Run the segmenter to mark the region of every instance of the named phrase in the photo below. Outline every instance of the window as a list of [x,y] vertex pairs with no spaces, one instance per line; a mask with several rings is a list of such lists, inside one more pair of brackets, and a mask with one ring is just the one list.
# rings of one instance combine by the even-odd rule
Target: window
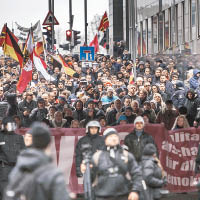
[[164,48],[167,49],[170,47],[170,39],[169,24],[169,19],[170,15],[169,14],[169,10],[167,10],[169,9],[165,10],[164,15]]
[[177,44],[180,44],[178,45],[182,44],[183,40],[183,18],[182,7],[182,3],[180,3],[179,5],[178,3],[177,10]]
[[153,52],[156,53],[158,52],[158,18],[159,17],[155,16],[153,18]]
[[190,40],[192,40],[196,39],[196,0],[190,0]]
[[178,5],[175,5],[175,44],[178,45]]
[[158,30],[159,38],[158,36],[159,40],[159,51],[162,51],[163,49],[163,30],[164,32],[163,27],[164,27],[163,24],[164,24],[163,21],[163,14],[162,12],[159,16],[159,25]]
[[148,21],[148,26],[147,24],[148,28],[148,54],[153,53],[152,50],[152,18],[149,18]]
[[144,22],[143,20],[143,24],[142,28],[143,26],[142,35],[142,53],[144,56],[147,52],[147,24],[146,19]]

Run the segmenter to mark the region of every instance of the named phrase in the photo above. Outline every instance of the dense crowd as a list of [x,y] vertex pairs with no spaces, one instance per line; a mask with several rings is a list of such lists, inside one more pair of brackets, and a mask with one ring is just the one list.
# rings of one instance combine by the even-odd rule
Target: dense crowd
[[[137,116],[143,116],[145,123],[163,123],[168,130],[180,128],[185,128],[193,126],[198,126],[200,121],[199,100],[200,89],[199,84],[200,70],[199,55],[179,56],[167,56],[169,55],[150,56],[143,58],[137,58],[135,63],[130,59],[130,55],[126,49],[117,57],[100,55],[96,55],[95,62],[92,63],[92,68],[88,65],[83,65],[79,59],[78,55],[63,55],[65,62],[77,72],[72,77],[67,75],[59,64],[54,62],[51,56],[47,56],[48,71],[55,79],[55,81],[46,81],[34,68],[32,80],[22,95],[16,89],[20,73],[20,69],[19,64],[9,58],[0,57],[0,102],[6,101],[6,96],[10,93],[16,93],[16,100],[15,104],[17,108],[13,112],[13,116],[19,128],[22,127],[29,127],[33,121],[45,122],[50,127],[57,128],[55,127],[74,128],[85,127],[88,122],[95,119],[99,121],[102,127],[109,126],[114,126],[120,124],[132,124]],[[136,67],[136,79],[132,81],[134,69]]]

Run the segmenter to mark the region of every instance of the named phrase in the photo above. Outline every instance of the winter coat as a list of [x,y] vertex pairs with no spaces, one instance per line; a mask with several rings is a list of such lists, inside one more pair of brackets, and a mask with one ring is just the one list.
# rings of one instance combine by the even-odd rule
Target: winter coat
[[[101,198],[112,197],[116,197],[130,193],[131,191],[136,192],[141,191],[141,180],[142,182],[141,170],[136,161],[133,155],[124,150],[119,147],[114,149],[115,158],[110,156],[110,150],[107,146],[107,150],[96,152],[93,156],[92,161],[93,165],[92,172],[92,177],[94,181],[94,186],[95,196]],[[131,180],[129,181],[126,176],[128,172]]]
[[172,95],[174,93],[174,89],[173,85],[170,81],[166,81],[165,86],[166,90],[165,88],[165,91],[167,95]]
[[[193,126],[193,123],[197,114],[197,110],[199,103],[198,97],[196,93],[192,90],[188,90],[187,95],[186,93],[186,98],[184,106],[187,108],[187,118],[190,125],[191,126]],[[188,94],[189,92],[193,94],[193,98],[191,99],[188,98]]]
[[36,101],[32,100],[29,104],[26,100],[25,98],[23,101],[19,103],[18,107],[20,111],[20,112],[24,112],[24,108],[26,108],[30,111],[32,111],[35,107],[36,109],[37,105]]
[[139,138],[136,134],[136,132],[134,129],[134,131],[130,133],[125,137],[124,144],[128,147],[128,151],[133,154],[137,162],[140,162],[142,157],[143,150],[146,144],[151,143],[155,144],[153,137],[147,133],[143,131],[142,135]]
[[37,108],[34,108],[30,114],[30,118],[32,122],[36,121],[40,121],[41,122],[45,119],[47,118],[48,110],[45,108],[41,109]]
[[116,118],[117,110],[116,109],[112,109],[111,111],[107,113],[106,117],[107,121],[107,124],[111,126],[116,125],[116,120],[117,122]]
[[164,180],[162,178],[162,171],[154,157],[152,156],[143,155],[142,158],[142,162],[141,162],[143,178],[147,186],[147,190],[148,200],[152,200],[156,199],[157,200],[161,198],[160,190],[164,184]]
[[105,148],[104,139],[103,137],[98,135],[99,134],[92,135],[88,133],[87,135],[81,138],[78,142],[76,146],[75,153],[76,169],[76,173],[79,178],[80,176],[81,178],[82,174],[80,170],[80,166],[83,160],[83,148],[82,150],[83,145],[87,144],[91,145],[91,150],[93,155],[97,150],[103,150]]
[[52,164],[51,166],[51,158],[47,156],[44,152],[36,149],[31,148],[25,149],[27,150],[22,151],[18,158],[17,163],[15,167],[11,173],[9,177],[9,182],[11,182],[17,177],[15,176],[20,176],[25,170],[30,172],[33,173],[33,171],[44,165],[48,165],[48,167],[40,174],[36,177],[35,184],[36,190],[34,199],[43,200],[68,200],[70,199],[66,190],[66,186],[63,174]]
[[176,110],[166,110],[162,111],[162,109],[158,114],[156,119],[156,123],[161,123],[163,122],[165,126],[166,129],[171,130],[173,126],[177,116],[178,116],[178,114]]
[[197,73],[200,73],[200,70],[196,69],[194,69],[193,72],[193,77],[189,80],[190,88],[195,90],[196,89],[199,87],[199,80],[198,82],[199,78],[198,76],[197,78]]
[[186,91],[184,89],[180,89],[180,90],[175,91],[171,98],[172,101],[174,106],[176,107],[174,108],[179,108],[183,106],[184,106],[186,98],[185,99]]

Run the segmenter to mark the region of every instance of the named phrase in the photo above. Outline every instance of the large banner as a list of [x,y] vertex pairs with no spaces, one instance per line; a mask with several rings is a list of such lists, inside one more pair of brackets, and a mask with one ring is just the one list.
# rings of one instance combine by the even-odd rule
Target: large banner
[[[169,131],[165,130],[164,126],[157,124],[153,124],[145,126],[145,131],[154,137],[157,146],[159,150],[159,156],[163,167],[166,172],[168,183],[168,189],[172,192],[189,192],[197,190],[192,185],[194,180],[198,181],[198,177],[195,176],[194,172],[195,164],[195,160],[197,153],[200,140],[200,129],[193,128],[187,129],[183,129],[175,131]],[[52,150],[55,164],[62,170],[65,176],[66,183],[67,183],[69,188],[72,192],[79,193],[83,193],[83,180],[76,177],[76,171],[74,155],[76,145],[78,141],[81,137],[85,135],[85,129],[81,128],[77,129],[66,128],[57,128],[52,130]],[[125,125],[121,126],[114,126],[120,133],[121,144],[123,144],[124,137],[134,129],[133,125]],[[27,129],[20,129],[18,133],[23,134]]]

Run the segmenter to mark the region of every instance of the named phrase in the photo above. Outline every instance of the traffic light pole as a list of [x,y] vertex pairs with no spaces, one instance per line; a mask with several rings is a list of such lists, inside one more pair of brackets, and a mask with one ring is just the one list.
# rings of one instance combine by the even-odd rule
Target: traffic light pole
[[53,15],[52,26],[52,50],[54,50],[54,0],[52,0],[52,11]]
[[84,0],[84,7],[85,21],[85,44],[87,47],[87,24],[88,26],[87,21],[87,0]]
[[[69,0],[69,20],[70,30],[72,33],[72,0]],[[69,50],[71,53],[71,42],[73,41],[70,41],[69,46]]]

